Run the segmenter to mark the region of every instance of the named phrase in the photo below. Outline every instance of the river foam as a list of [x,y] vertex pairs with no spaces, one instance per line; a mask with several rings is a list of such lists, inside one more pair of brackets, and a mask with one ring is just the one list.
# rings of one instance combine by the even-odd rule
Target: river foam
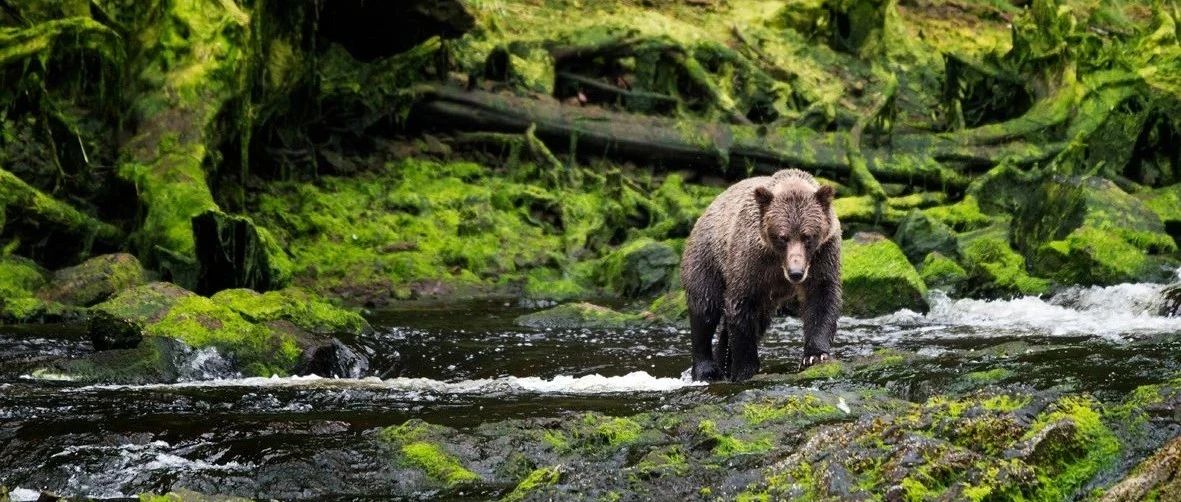
[[327,378],[317,376],[267,377],[254,377],[180,382],[171,384],[126,385],[95,385],[79,387],[75,390],[122,390],[199,387],[310,387],[333,388],[361,388],[410,393],[479,395],[532,394],[573,394],[578,395],[630,393],[637,392],[666,392],[705,384],[682,378],[655,377],[644,371],[637,371],[620,376],[605,376],[596,374],[580,376],[561,375],[551,378],[506,376],[496,378],[463,380],[451,382],[427,378],[395,378],[381,379],[374,377],[357,379]]
[[1114,341],[1125,341],[1148,335],[1181,332],[1181,318],[1160,316],[1158,312],[1162,303],[1162,284],[1120,284],[1112,286],[1073,287],[1065,289],[1046,299],[1030,296],[1005,300],[952,299],[940,291],[932,291],[930,295],[930,311],[924,315],[908,311],[903,311],[872,320],[884,324],[936,325],[981,328],[971,330],[971,335],[978,337],[985,333],[1008,335],[1016,333],[1034,334],[1044,336],[1093,337]]

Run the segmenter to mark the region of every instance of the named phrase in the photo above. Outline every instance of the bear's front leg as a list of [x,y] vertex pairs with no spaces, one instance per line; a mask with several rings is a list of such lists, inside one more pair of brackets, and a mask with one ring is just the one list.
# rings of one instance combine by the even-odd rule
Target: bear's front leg
[[696,381],[714,381],[722,379],[726,376],[724,372],[713,359],[712,343],[719,320],[719,313],[710,313],[707,309],[705,312],[690,312],[690,322],[693,350],[692,378]]
[[829,359],[832,342],[835,336],[842,300],[841,288],[839,279],[827,278],[822,278],[806,289],[801,315],[804,335],[804,352],[800,365],[800,370]]
[[748,301],[741,301],[727,306],[726,318],[725,323],[729,334],[730,362],[728,369],[731,381],[738,382],[749,380],[759,371],[760,363],[757,350],[757,341],[759,337],[760,314],[752,303]]

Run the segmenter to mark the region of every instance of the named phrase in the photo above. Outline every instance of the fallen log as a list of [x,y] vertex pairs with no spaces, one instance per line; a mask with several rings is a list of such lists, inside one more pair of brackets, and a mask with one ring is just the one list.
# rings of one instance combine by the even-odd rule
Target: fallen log
[[[581,154],[622,157],[659,165],[726,171],[767,173],[791,166],[823,175],[851,176],[848,132],[817,132],[809,129],[789,127],[775,128],[636,115],[588,107],[565,106],[556,102],[442,85],[426,85],[415,88],[416,102],[410,113],[410,122],[421,127],[454,130],[521,133],[535,123],[537,136],[551,147],[571,145]],[[897,134],[889,146],[860,148],[868,173],[881,180],[959,188],[966,187],[970,170],[990,167],[1003,159],[1021,166],[1049,159],[1064,148],[1060,142],[1040,145],[1016,141],[998,144],[977,145],[948,134]]]

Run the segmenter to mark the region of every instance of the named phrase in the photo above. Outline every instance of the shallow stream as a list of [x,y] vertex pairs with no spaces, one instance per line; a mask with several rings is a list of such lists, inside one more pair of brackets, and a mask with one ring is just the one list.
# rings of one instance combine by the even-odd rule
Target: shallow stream
[[[543,417],[590,410],[616,415],[683,408],[725,398],[747,388],[768,385],[766,377],[744,384],[695,385],[682,377],[687,364],[688,333],[675,329],[537,331],[515,327],[512,320],[525,310],[500,303],[467,303],[382,311],[371,316],[377,335],[348,342],[370,356],[373,375],[363,379],[245,378],[212,374],[205,379],[165,385],[109,386],[32,379],[27,374],[41,357],[88,353],[92,349],[79,325],[0,327],[0,485],[8,486],[15,500],[33,500],[43,488],[63,495],[116,498],[180,489],[263,498],[379,498],[396,491],[400,475],[376,437],[376,429],[416,418],[461,429],[508,418]],[[873,319],[843,319],[834,355],[843,360],[890,348],[920,355],[908,364],[887,368],[867,378],[899,397],[921,401],[934,394],[954,391],[966,373],[989,371],[999,381],[1043,388],[1058,386],[1116,400],[1138,385],[1158,382],[1181,371],[1181,318],[1159,317],[1160,285],[1122,285],[1065,291],[1047,300],[1028,298],[1005,301],[951,300],[934,292],[931,312],[923,315],[905,311]],[[794,319],[778,320],[762,343],[763,373],[793,373],[800,350],[799,325]],[[806,384],[826,389],[866,383],[836,379]]]

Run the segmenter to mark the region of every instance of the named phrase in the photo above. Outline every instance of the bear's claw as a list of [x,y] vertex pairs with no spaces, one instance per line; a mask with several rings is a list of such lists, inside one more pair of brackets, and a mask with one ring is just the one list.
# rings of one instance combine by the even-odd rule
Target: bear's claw
[[826,352],[821,352],[818,354],[806,355],[800,360],[799,372],[813,365],[827,361],[832,357]]

